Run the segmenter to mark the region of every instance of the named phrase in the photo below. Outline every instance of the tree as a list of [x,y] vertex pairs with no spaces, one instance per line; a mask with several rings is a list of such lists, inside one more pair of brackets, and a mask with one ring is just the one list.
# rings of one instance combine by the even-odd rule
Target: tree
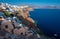
[[9,13],[7,11],[3,11],[3,12],[5,15],[5,16],[9,17]]

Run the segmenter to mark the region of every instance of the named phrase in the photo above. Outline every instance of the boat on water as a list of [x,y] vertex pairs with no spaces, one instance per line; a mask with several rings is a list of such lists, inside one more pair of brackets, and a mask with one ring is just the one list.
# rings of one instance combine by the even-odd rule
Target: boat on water
[[46,35],[51,37],[55,37],[56,39],[60,39],[60,9],[35,9],[34,11],[30,12],[31,14],[30,13],[32,19],[33,18],[36,22],[37,23],[40,30],[42,30],[42,32]]
[[[54,33],[54,36],[51,35],[50,32],[47,32],[45,31],[46,33],[43,33],[43,35],[41,35],[42,33],[41,33],[41,30],[44,30],[42,29],[40,24],[44,21],[42,18],[45,18],[43,17],[41,18],[43,21],[40,20],[40,16],[42,16],[41,14],[39,14],[39,12],[38,13],[32,13],[32,14],[30,14],[30,11],[32,11],[34,9],[30,7],[22,6],[20,8],[19,7],[18,8],[13,6],[11,7],[11,6],[10,7],[6,7],[6,5],[5,6],[3,6],[3,8],[2,7],[0,7],[0,21],[1,21],[0,24],[1,24],[1,22],[2,22],[2,24],[0,28],[1,28],[1,33],[0,34],[4,31],[5,34],[0,36],[2,36],[2,39],[3,39],[3,36],[4,38],[9,39],[10,38],[10,39],[15,39],[16,36],[16,39],[18,39],[19,37],[23,39],[27,38],[26,39],[40,39],[41,38],[41,39],[55,39],[55,37],[57,38],[58,37],[57,34]],[[49,35],[45,34],[48,33]],[[37,19],[36,21],[35,19]],[[44,26],[42,26],[43,28]],[[1,15],[1,14],[3,14]],[[47,16],[49,16],[47,15]],[[40,23],[40,22],[42,22]],[[6,35],[4,36],[4,35]],[[52,36],[52,38],[51,37]],[[45,15],[45,14],[44,14]],[[34,20],[33,20],[34,19]],[[46,19],[45,19],[46,20]],[[3,21],[3,22],[2,22]],[[43,25],[43,24],[42,24]],[[6,33],[5,33],[6,32]],[[35,38],[36,37],[36,38]]]

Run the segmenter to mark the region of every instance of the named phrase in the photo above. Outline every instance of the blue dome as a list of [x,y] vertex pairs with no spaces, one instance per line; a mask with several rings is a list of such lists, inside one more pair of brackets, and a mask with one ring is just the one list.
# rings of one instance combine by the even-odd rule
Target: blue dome
[[3,12],[0,12],[0,16],[4,17],[5,18],[6,17]]

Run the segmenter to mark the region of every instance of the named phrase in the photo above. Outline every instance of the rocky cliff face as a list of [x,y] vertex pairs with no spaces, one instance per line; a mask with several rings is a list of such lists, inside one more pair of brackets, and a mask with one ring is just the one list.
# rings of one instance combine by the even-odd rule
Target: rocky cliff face
[[[4,13],[4,14],[6,17],[6,18],[0,16],[0,24],[1,22],[0,29],[0,38],[3,39],[40,39],[40,35],[36,32],[38,29],[39,28],[35,25],[35,21],[31,18],[30,19],[29,11],[34,10],[28,6],[24,6],[18,7],[20,6],[15,6],[3,3],[0,3],[0,12]],[[2,13],[0,13],[0,14],[1,14]],[[2,16],[3,16],[3,15],[2,14]],[[9,16],[7,16],[7,15],[8,15]]]

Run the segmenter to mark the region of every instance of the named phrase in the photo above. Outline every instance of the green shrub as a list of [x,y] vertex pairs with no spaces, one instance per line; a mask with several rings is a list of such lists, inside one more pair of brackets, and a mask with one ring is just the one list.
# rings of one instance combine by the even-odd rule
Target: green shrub
[[10,14],[11,17],[15,16],[13,15],[15,14]]
[[9,15],[10,14],[6,11],[3,11],[4,14],[6,14],[4,15],[8,17]]

